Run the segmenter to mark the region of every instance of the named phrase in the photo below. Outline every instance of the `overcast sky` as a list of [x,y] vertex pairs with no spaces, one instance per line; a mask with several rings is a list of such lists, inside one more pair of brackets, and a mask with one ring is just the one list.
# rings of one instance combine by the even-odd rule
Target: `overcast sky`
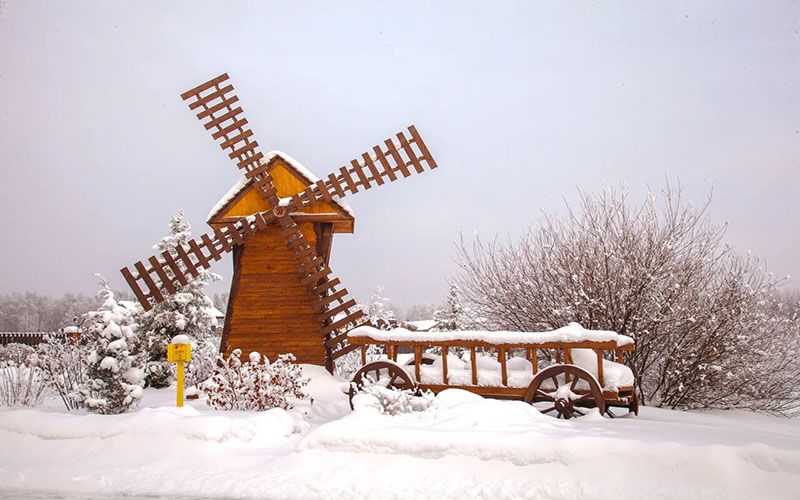
[[[557,210],[581,188],[592,190],[625,181],[637,195],[663,184],[665,174],[682,182],[689,198],[699,202],[714,188],[714,219],[729,223],[727,242],[763,256],[774,273],[800,276],[800,225],[800,5],[796,2],[613,2],[427,2],[281,3],[129,2],[45,2],[10,0],[0,6],[0,213],[4,216],[0,248],[0,291],[95,292],[94,271],[103,273],[122,289],[119,268],[151,254],[151,245],[165,233],[169,216],[183,207],[198,234],[206,229],[205,214],[237,179],[237,170],[179,98],[179,93],[223,72],[228,72],[262,149],[283,149],[321,176],[414,122],[440,164],[438,170],[347,198],[357,213],[356,234],[335,237],[332,267],[358,299],[366,300],[378,283],[399,305],[442,299],[459,231],[486,236],[518,232],[539,219],[541,209]],[[231,264],[227,259],[215,267],[227,280],[214,291],[228,289]]]

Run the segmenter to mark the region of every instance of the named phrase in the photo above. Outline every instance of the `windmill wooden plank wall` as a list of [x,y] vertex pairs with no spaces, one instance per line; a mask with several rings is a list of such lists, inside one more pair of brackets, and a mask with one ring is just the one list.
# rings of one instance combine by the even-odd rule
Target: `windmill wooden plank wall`
[[[301,281],[307,276],[298,267],[298,263],[292,251],[286,246],[286,238],[278,225],[260,231],[234,250],[234,271],[221,348],[226,354],[238,347],[246,354],[251,351],[257,351],[273,359],[279,354],[291,352],[297,357],[298,362],[325,365],[328,357],[324,344],[323,325],[308,296],[308,288]],[[297,225],[308,243],[325,262],[329,262],[332,238],[335,232],[353,233],[354,216],[336,204],[320,203],[303,211],[307,216],[294,216],[296,220],[303,217],[305,221]],[[214,227],[270,208],[259,194],[256,187],[248,183],[209,218],[209,224]],[[286,198],[302,191],[313,180],[305,178],[279,153],[270,153],[272,163],[270,173],[279,198]]]
[[[234,278],[223,337],[223,349],[228,353],[234,348],[241,348],[243,352],[258,351],[275,360],[276,355],[291,352],[296,356],[299,362],[326,365],[326,352],[321,347],[325,340],[318,314],[308,299],[308,290],[302,282],[304,275],[297,271],[297,264],[291,251],[284,245],[285,238],[279,231],[263,231],[236,249]],[[316,244],[313,228],[309,222],[300,227],[310,244]]]
[[347,331],[366,322],[363,314],[328,265],[334,233],[353,233],[354,218],[338,199],[437,167],[436,162],[414,126],[375,146],[324,178],[316,179],[285,154],[262,154],[226,73],[185,92],[182,96],[218,144],[236,164],[247,180],[209,219],[213,232],[122,269],[122,274],[146,311],[162,301],[166,295],[174,293],[227,252],[234,251],[234,276],[222,347],[227,352],[240,347],[246,355],[253,349],[271,357],[292,351],[301,362],[323,364],[331,371],[335,360],[358,347],[347,343]]

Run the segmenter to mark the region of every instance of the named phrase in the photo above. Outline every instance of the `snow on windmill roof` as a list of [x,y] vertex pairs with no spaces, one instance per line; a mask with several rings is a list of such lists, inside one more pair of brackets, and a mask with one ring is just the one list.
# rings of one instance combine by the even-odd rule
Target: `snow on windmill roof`
[[[315,174],[295,159],[286,153],[278,150],[274,150],[267,153],[264,158],[264,162],[269,163],[274,157],[279,157],[307,181],[307,186],[315,183],[320,180]],[[237,180],[237,181],[230,189],[211,209],[207,217],[207,222],[211,221],[227,205],[250,185],[251,181],[243,176]],[[333,196],[332,199],[335,205],[342,209],[351,217],[355,216],[351,207],[345,203],[337,196]],[[288,201],[288,198],[281,201]]]

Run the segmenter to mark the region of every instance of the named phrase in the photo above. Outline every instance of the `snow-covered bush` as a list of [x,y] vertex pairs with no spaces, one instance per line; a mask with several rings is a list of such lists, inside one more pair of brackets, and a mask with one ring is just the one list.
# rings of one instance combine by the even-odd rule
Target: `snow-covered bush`
[[[138,329],[146,340],[146,348],[148,355],[148,362],[145,370],[147,385],[158,388],[167,387],[173,379],[175,370],[174,365],[166,361],[167,346],[170,339],[179,334],[187,334],[198,338],[211,331],[211,326],[216,320],[210,312],[214,302],[203,292],[209,283],[220,280],[221,276],[201,269],[196,279],[187,274],[188,284],[175,292],[167,296],[165,300],[147,311],[140,310],[135,317]],[[182,209],[169,220],[169,234],[163,237],[153,248],[160,253],[167,251],[172,252],[180,266],[180,259],[175,248],[183,244],[188,251],[188,243],[191,239],[191,225],[185,221]],[[172,277],[172,270],[167,267],[164,271]]]
[[376,382],[367,374],[353,400],[353,405],[356,412],[366,409],[391,416],[413,412],[427,410],[435,400],[435,395],[430,391],[418,392],[414,390],[389,387]]
[[190,337],[192,353],[190,363],[187,365],[185,378],[187,387],[198,385],[212,377],[217,366],[217,361],[219,357],[220,341],[220,336],[213,333],[199,334]]
[[59,395],[67,410],[72,410],[80,407],[80,398],[76,398],[78,390],[88,382],[88,372],[85,360],[88,355],[85,338],[83,342],[71,340],[66,334],[52,334],[47,336],[37,349],[39,364],[43,374],[46,378],[48,385]]
[[35,349],[29,345],[17,343],[11,343],[4,346],[0,345],[0,362],[10,361],[18,365],[23,363],[27,366],[33,366],[37,364],[38,360]]
[[246,410],[263,411],[274,408],[290,409],[296,401],[311,399],[305,390],[309,379],[302,377],[302,368],[294,363],[295,357],[291,354],[279,355],[277,360],[271,363],[257,352],[252,352],[246,362],[241,362],[241,351],[237,348],[226,358],[220,356],[213,376],[201,385],[201,389],[207,396],[207,404],[215,409],[228,410]]
[[362,366],[361,361],[360,350],[357,349],[342,356],[335,360],[334,375],[348,380],[352,378],[353,376]]
[[46,394],[47,384],[46,378],[39,366],[39,358],[34,348],[25,344],[11,343],[5,346],[0,346],[0,406],[34,406],[39,403]]
[[14,407],[19,406],[34,406],[40,403],[46,393],[47,383],[40,369],[36,364],[36,358],[35,354],[27,359],[30,364],[20,363],[10,359],[0,361],[0,406]]
[[455,280],[463,297],[494,329],[532,331],[558,328],[574,320],[589,329],[607,329],[635,337],[637,348],[630,358],[643,403],[679,408],[742,408],[787,413],[800,404],[795,386],[800,374],[800,322],[788,314],[778,295],[782,281],[767,273],[757,259],[736,254],[732,248],[721,244],[726,227],[711,222],[707,203],[696,208],[683,200],[680,190],[668,187],[659,195],[650,194],[642,205],[629,204],[627,192],[609,189],[596,194],[582,193],[579,208],[568,207],[564,216],[546,215],[539,227],[531,227],[518,243],[495,241],[487,244],[476,239],[471,248],[461,242],[458,259],[460,270]]
[[106,281],[100,276],[101,289],[99,293],[102,303],[99,309],[87,314],[88,327],[84,333],[87,351],[86,360],[88,380],[79,387],[75,394],[76,400],[92,412],[104,414],[114,414],[126,412],[135,406],[142,395],[144,384],[144,371],[145,357],[142,351],[140,341],[136,334],[132,311],[118,304]]

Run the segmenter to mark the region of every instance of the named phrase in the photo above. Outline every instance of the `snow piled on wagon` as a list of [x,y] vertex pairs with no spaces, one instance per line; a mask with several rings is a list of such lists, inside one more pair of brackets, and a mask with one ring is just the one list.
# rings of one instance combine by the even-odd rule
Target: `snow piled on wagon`
[[440,332],[414,331],[403,328],[396,328],[388,331],[382,330],[366,325],[355,328],[348,333],[348,337],[367,337],[380,342],[428,342],[435,344],[439,342],[462,341],[476,341],[491,344],[541,344],[555,342],[606,342],[615,341],[618,347],[634,344],[634,339],[630,336],[619,334],[613,331],[584,329],[579,323],[572,322],[565,326],[552,331],[532,332],[486,331],[444,331]]

